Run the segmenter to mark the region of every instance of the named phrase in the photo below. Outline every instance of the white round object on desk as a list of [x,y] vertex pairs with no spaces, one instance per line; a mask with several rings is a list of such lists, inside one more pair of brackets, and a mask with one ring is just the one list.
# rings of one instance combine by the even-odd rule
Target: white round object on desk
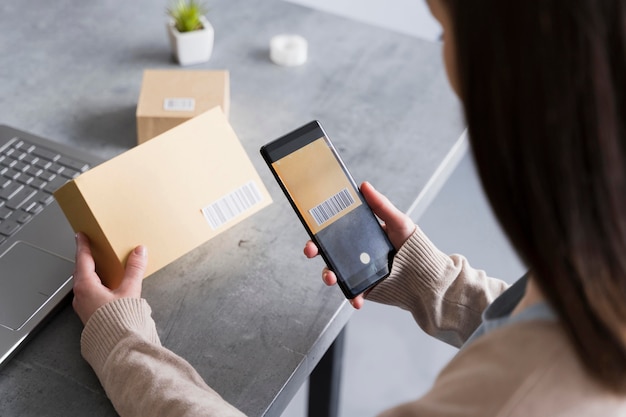
[[302,36],[296,35],[275,35],[270,42],[270,59],[276,64],[283,66],[296,66],[304,64],[307,60],[308,48],[308,43]]

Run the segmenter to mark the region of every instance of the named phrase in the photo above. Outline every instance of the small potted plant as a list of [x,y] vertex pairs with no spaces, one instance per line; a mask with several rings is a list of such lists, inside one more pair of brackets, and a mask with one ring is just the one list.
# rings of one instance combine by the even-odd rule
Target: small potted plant
[[211,56],[214,42],[214,30],[212,26],[205,16],[208,10],[205,5],[197,0],[173,0],[171,6],[166,10],[169,17],[168,26],[168,31],[170,42],[174,55],[180,65],[190,65],[208,61]]

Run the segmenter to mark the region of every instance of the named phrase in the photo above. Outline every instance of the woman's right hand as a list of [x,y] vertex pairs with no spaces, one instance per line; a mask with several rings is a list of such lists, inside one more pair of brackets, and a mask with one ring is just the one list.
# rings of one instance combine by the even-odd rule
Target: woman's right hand
[[[398,250],[414,232],[416,227],[413,221],[405,214],[394,206],[387,197],[380,193],[368,182],[364,182],[360,188],[362,194],[375,215],[382,221],[382,226],[395,249]],[[337,279],[334,273],[325,267],[322,273],[322,279],[326,285],[331,286],[337,284]],[[318,248],[312,241],[308,241],[305,246],[304,253],[308,258],[313,258],[319,254]],[[357,309],[361,308],[364,302],[364,295],[362,294],[349,301]]]
[[119,298],[141,298],[142,282],[147,264],[147,249],[143,246],[138,246],[129,254],[123,279],[118,288],[112,290],[104,286],[95,271],[95,264],[92,254],[89,239],[82,233],[77,233],[76,238],[76,258],[73,288],[74,295],[73,306],[81,321],[85,325],[94,312],[104,305]]

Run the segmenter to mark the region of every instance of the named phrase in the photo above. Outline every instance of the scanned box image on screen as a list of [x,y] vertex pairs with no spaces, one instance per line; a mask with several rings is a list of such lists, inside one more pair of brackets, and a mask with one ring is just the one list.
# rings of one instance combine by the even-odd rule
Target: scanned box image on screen
[[273,163],[273,167],[284,184],[311,231],[315,234],[362,204],[354,188],[323,137],[322,137]]
[[350,287],[356,288],[374,277],[388,266],[390,248],[387,244],[382,230],[370,211],[369,207],[362,202],[357,190],[344,171],[339,161],[324,136],[288,154],[271,165],[280,178],[308,227],[315,236],[320,249],[327,254],[332,254],[330,267],[344,279]]

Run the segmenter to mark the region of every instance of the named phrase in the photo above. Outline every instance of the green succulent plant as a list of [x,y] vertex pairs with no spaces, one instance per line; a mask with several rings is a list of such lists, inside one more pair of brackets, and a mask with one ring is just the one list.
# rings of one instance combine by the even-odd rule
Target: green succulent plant
[[174,21],[176,29],[180,32],[187,32],[202,29],[203,26],[200,19],[208,10],[206,5],[196,0],[174,0],[167,9],[167,13]]

